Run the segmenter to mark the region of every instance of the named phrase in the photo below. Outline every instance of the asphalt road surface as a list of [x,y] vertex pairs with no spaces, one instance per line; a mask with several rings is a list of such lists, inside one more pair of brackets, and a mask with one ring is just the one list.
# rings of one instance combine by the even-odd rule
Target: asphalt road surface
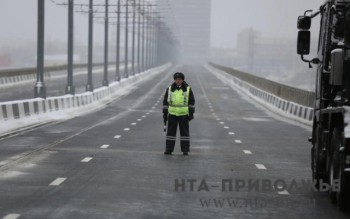
[[[248,101],[203,68],[184,66],[146,80],[128,94],[114,101],[105,108],[70,120],[52,124],[2,139],[0,143],[0,218],[75,218],[175,218],[349,218],[349,214],[340,212],[336,205],[332,204],[326,192],[318,193],[299,184],[310,179],[310,144],[306,141],[311,132],[304,128],[281,121]],[[191,85],[196,99],[196,108],[195,119],[190,122],[191,150],[189,156],[182,156],[178,140],[173,155],[164,155],[165,141],[162,117],[162,99],[165,91],[172,81],[172,74],[179,70],[185,73],[187,82]]]

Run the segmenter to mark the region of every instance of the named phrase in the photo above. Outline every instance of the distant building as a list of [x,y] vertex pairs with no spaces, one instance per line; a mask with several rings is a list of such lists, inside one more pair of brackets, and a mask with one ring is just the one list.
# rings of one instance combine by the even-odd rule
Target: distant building
[[180,44],[180,61],[185,64],[196,64],[205,62],[209,59],[210,51],[210,30],[211,8],[211,0],[170,0],[165,5],[163,0],[158,0],[157,3],[160,9],[161,15],[172,31],[174,36],[177,37]]

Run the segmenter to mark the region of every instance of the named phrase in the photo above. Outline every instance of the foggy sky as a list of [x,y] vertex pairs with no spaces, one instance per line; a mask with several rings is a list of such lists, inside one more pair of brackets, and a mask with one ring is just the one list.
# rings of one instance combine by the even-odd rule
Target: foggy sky
[[[296,38],[297,31],[296,24],[297,16],[302,15],[305,10],[317,8],[325,0],[251,0],[247,1],[239,0],[212,0],[211,29],[211,47],[227,47],[234,48],[236,45],[236,34],[245,28],[253,28],[260,31],[264,37],[279,37]],[[0,45],[10,43],[15,45],[19,42],[28,41],[36,42],[37,14],[37,0],[1,0],[0,15]],[[67,41],[67,8],[54,5],[50,0],[46,0],[46,34],[45,36],[46,40],[54,40]],[[87,43],[87,16],[75,14],[75,40],[83,43]],[[94,27],[94,41],[103,44],[103,24],[96,24]],[[95,2],[105,2],[100,0],[95,0]],[[114,26],[110,28],[113,31]]]

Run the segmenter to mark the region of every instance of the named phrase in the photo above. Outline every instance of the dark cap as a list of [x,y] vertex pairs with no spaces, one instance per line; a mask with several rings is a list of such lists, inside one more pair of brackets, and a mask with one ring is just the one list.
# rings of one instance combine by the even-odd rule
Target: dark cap
[[177,78],[181,78],[183,81],[185,78],[184,74],[180,72],[176,72],[174,75],[174,80]]

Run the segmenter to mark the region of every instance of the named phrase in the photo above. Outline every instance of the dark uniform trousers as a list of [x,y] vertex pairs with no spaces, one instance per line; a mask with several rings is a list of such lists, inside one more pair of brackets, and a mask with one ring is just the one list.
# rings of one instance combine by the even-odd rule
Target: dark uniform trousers
[[177,125],[179,125],[180,133],[180,139],[181,151],[184,152],[189,152],[190,150],[190,144],[189,127],[189,123],[188,116],[178,116],[170,115],[169,113],[168,120],[167,132],[166,141],[166,151],[171,152],[173,152],[175,146],[177,127]]

